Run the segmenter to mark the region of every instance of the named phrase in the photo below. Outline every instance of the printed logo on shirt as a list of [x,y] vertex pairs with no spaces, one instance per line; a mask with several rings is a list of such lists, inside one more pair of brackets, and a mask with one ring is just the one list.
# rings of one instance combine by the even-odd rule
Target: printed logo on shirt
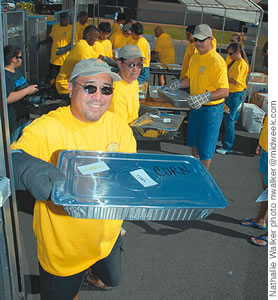
[[119,150],[119,144],[117,142],[113,142],[109,144],[108,144],[106,148],[106,151],[109,152],[118,152]]
[[201,66],[200,71],[200,73],[203,73],[205,70],[205,66]]
[[26,79],[22,76],[16,80],[15,83],[16,87],[20,86],[26,83]]

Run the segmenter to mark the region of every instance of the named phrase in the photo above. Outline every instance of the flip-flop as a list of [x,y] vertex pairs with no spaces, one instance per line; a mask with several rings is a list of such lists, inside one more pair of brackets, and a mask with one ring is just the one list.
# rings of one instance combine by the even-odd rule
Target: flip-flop
[[255,239],[264,241],[267,243],[265,244],[260,244],[256,242],[252,239],[252,237],[250,238],[250,242],[255,245],[258,246],[262,247],[266,247],[268,246],[268,242],[267,238],[266,238],[263,236],[257,236],[259,237],[254,237]]
[[[255,222],[250,218],[251,219],[244,219],[240,220],[240,224],[243,226],[247,227],[251,227],[260,229],[265,230],[267,229],[267,224],[264,226],[260,225]],[[247,222],[251,224],[246,224],[242,222]]]

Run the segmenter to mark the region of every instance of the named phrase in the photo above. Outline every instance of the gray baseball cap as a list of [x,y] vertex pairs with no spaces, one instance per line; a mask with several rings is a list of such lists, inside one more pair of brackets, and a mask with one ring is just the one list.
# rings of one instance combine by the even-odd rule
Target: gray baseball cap
[[203,40],[209,37],[212,37],[212,30],[209,25],[205,24],[199,24],[201,25],[197,25],[195,29],[193,34],[193,38],[196,38],[200,40]]
[[131,31],[131,26],[133,25],[129,24],[125,24],[123,28],[123,32],[124,31],[126,32]]
[[91,58],[93,59],[84,59],[78,62],[75,66],[72,72],[70,77],[70,81],[76,77],[79,76],[87,76],[101,74],[105,73],[106,74],[110,75],[111,78],[115,81],[121,81],[121,77],[117,74],[111,71],[111,70],[107,63],[106,63],[100,59],[95,59]]
[[119,59],[121,58],[125,59],[138,58],[146,58],[144,57],[143,57],[140,50],[138,46],[134,45],[127,45],[123,47],[122,47],[119,52]]

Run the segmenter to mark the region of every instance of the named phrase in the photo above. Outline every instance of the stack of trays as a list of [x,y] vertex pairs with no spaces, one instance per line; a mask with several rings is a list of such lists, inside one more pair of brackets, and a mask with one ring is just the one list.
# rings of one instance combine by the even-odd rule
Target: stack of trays
[[190,107],[187,100],[189,94],[184,91],[180,90],[165,90],[162,88],[158,90],[159,97],[163,99],[174,106],[178,108],[190,108]]
[[178,115],[165,113],[161,113],[160,116],[151,114],[152,113],[147,112],[131,123],[130,125],[133,130],[134,135],[136,138],[151,139],[173,139],[177,131],[181,125],[186,115],[185,113],[180,114]]
[[180,220],[196,220],[204,218],[210,214],[213,210],[227,207],[227,200],[211,176],[200,161],[193,157],[184,155],[139,154],[80,151],[62,151],[59,156],[58,167],[66,176],[65,183],[54,186],[52,193],[52,201],[57,205],[62,206],[69,215],[76,218],[97,219],[153,220],[165,220],[169,221]]

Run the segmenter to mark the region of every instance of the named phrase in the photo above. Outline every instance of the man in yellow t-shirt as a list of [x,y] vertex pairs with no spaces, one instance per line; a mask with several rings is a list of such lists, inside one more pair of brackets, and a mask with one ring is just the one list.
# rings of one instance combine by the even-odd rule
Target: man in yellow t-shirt
[[[182,67],[180,75],[180,79],[183,79],[186,75],[189,66],[189,62],[193,54],[197,53],[197,49],[195,48],[193,34],[196,26],[195,25],[191,25],[186,28],[186,36],[189,43],[186,49],[183,60]],[[217,44],[216,38],[212,37],[212,47],[215,51],[216,50]]]
[[97,52],[99,54],[99,58],[103,59],[105,57],[112,58],[113,56],[112,48],[112,44],[110,40],[108,38],[110,34],[111,30],[111,26],[109,22],[101,22],[98,27],[99,33],[99,40],[97,41],[96,42],[93,47],[96,53]]
[[144,29],[143,25],[139,22],[132,24],[131,31],[132,32],[127,41],[128,46],[129,45],[136,45],[140,50],[142,54],[145,58],[143,64],[140,75],[139,74],[138,80],[139,84],[141,84],[145,82],[148,78],[150,74],[149,65],[150,67],[151,54],[151,50],[149,42],[143,37]]
[[84,31],[84,35],[83,37],[70,52],[61,68],[59,73],[56,79],[56,88],[59,94],[62,95],[63,100],[65,100],[69,105],[69,97],[68,82],[73,69],[77,62],[83,59],[98,58],[98,53],[95,52],[93,46],[98,39],[99,34],[97,28],[93,25],[88,25]]
[[121,30],[126,20],[126,17],[124,13],[119,13],[117,16],[116,22],[112,24],[112,30],[111,34],[115,33],[116,32]]
[[238,110],[242,102],[244,101],[246,85],[246,78],[248,74],[249,70],[248,65],[242,56],[240,51],[241,47],[238,43],[232,43],[227,47],[228,55],[231,60],[230,64],[228,66],[229,93],[229,97],[226,98],[226,104],[229,109],[229,113],[225,114],[224,121],[225,126],[224,137],[224,141],[223,148],[216,149],[216,152],[220,154],[227,154],[233,152],[233,147],[235,139],[235,124],[238,120],[239,114]]
[[[168,34],[164,32],[161,26],[158,26],[154,29],[155,35],[157,38],[155,45],[154,51],[158,53],[158,56],[160,63],[167,64],[174,64],[175,62],[175,52],[174,45],[172,37]],[[160,85],[163,86],[165,85],[165,75],[161,74],[159,77]]]
[[127,44],[127,40],[128,38],[131,34],[131,25],[133,24],[125,24],[122,30],[120,31],[118,31],[111,35],[110,38],[109,38],[112,44],[113,53],[113,57],[116,58],[116,51],[118,51]]
[[33,227],[37,242],[40,276],[40,289],[41,299],[61,299],[78,299],[78,293],[85,275],[89,271],[87,278],[88,282],[104,289],[118,285],[121,273],[120,258],[120,233],[122,220],[87,219],[70,217],[62,207],[55,204],[49,199],[54,183],[64,185],[65,175],[56,168],[59,153],[63,150],[130,152],[136,153],[136,143],[129,125],[113,113],[107,111],[111,103],[113,92],[113,80],[120,81],[121,79],[118,75],[112,72],[107,64],[101,60],[86,59],[76,63],[70,78],[69,88],[71,97],[71,106],[61,107],[37,119],[24,129],[23,134],[18,141],[12,144],[12,158],[13,162],[15,187],[17,190],[26,189],[37,199],[35,205]]
[[140,105],[139,98],[139,85],[137,80],[140,74],[141,69],[143,64],[143,57],[138,47],[134,45],[127,45],[122,47],[119,53],[119,58],[117,62],[119,69],[119,74],[122,79],[120,82],[114,82],[114,92],[112,102],[109,111],[114,112],[123,120],[125,120],[128,124],[138,118],[138,114]]
[[60,22],[53,25],[50,33],[48,38],[44,41],[40,41],[38,45],[52,42],[51,51],[50,61],[49,74],[49,80],[51,85],[55,84],[55,79],[62,65],[69,53],[69,51],[65,52],[61,55],[57,55],[56,53],[58,49],[69,45],[72,40],[72,25],[69,24],[69,16],[67,12],[60,13]]
[[208,24],[201,24],[196,27],[193,34],[194,44],[198,52],[193,55],[190,61],[188,70],[186,76],[183,80],[177,80],[167,86],[168,89],[190,88],[190,94],[187,98],[189,106],[192,108],[189,116],[187,134],[187,143],[192,149],[192,153],[195,157],[200,159],[206,168],[209,169],[216,147],[224,110],[224,98],[228,96],[229,92],[229,87],[226,64],[224,60],[212,47],[212,31]]
[[76,44],[79,40],[83,39],[83,35],[85,28],[90,24],[86,23],[88,22],[88,13],[85,11],[81,11],[79,14],[77,22],[75,24],[75,42]]

